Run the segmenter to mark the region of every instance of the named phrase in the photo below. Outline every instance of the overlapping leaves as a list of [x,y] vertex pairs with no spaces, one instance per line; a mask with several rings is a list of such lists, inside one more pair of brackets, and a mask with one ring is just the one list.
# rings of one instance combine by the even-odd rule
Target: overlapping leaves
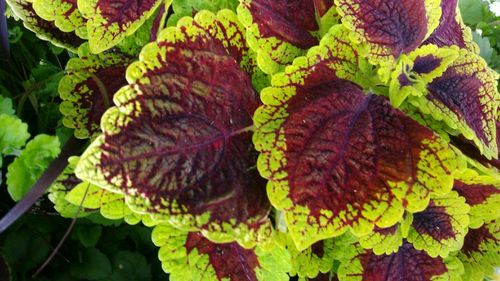
[[33,2],[29,0],[8,0],[7,2],[15,14],[22,20],[25,27],[30,30],[36,33],[39,38],[49,41],[55,45],[66,48],[72,51],[76,51],[79,45],[81,45],[84,41],[73,32],[65,32],[58,28],[58,26],[52,21],[45,20],[36,13],[33,7]]
[[102,120],[104,134],[95,141],[83,156],[76,175],[90,182],[115,192],[125,194],[127,202],[135,211],[156,213],[167,216],[163,219],[179,227],[190,230],[200,230],[213,240],[223,242],[236,240],[247,247],[270,235],[270,223],[267,217],[270,207],[265,192],[263,179],[259,177],[255,165],[256,154],[253,150],[251,140],[252,114],[260,103],[251,82],[251,74],[243,70],[253,70],[251,53],[246,46],[244,34],[234,12],[224,10],[215,15],[209,12],[198,13],[194,20],[187,18],[176,27],[168,28],[161,34],[157,41],[144,47],[139,61],[128,67],[127,76],[130,85],[121,89],[113,98],[117,106],[107,111]]
[[[498,261],[498,215],[498,170],[482,168],[473,159],[467,159],[478,171],[464,170],[463,156],[446,141],[457,139],[475,147],[492,163],[498,158],[498,75],[487,67],[460,16],[456,0],[376,1],[345,0],[283,1],[245,0],[235,1],[177,0],[147,1],[59,0],[8,1],[25,23],[46,38],[73,51],[84,41],[75,36],[90,38],[66,67],[67,74],[60,85],[65,125],[75,129],[76,137],[95,139],[78,165],[76,178],[72,170],[66,171],[49,194],[60,212],[67,216],[82,207],[82,215],[99,208],[104,217],[157,226],[152,239],[161,248],[159,257],[174,280],[286,280],[286,272],[302,279],[333,277],[339,263],[331,261],[336,253],[341,263],[338,273],[339,280],[414,280],[459,280],[464,268],[455,255],[466,240],[458,256],[465,264],[464,280],[481,280]],[[258,172],[268,180],[267,191],[271,202],[278,210],[275,217],[280,232],[274,238],[269,215],[271,208]],[[350,229],[353,241],[333,250],[332,239]],[[156,41],[144,46],[138,61],[125,69],[134,58],[120,54],[118,49],[132,56],[148,41]],[[282,245],[269,253],[270,238],[281,240]],[[24,146],[22,133],[11,150]],[[261,72],[273,75],[268,89],[268,77]],[[110,106],[112,96],[115,106],[102,114]],[[160,31],[165,24],[176,26]]]
[[48,21],[53,21],[55,25],[63,32],[75,32],[77,36],[85,39],[87,36],[86,21],[78,9],[77,0],[32,0],[34,10],[38,16]]
[[159,257],[165,271],[169,273],[172,280],[220,280],[241,281],[273,280],[280,281],[289,280],[287,273],[290,269],[290,254],[283,248],[276,244],[266,251],[259,248],[253,249],[246,249],[234,242],[225,244],[219,244],[212,242],[199,233],[195,232],[187,232],[176,229],[168,225],[160,225],[154,228],[152,235],[153,242],[160,248]]
[[498,220],[494,220],[484,225],[477,229],[471,229],[465,238],[463,247],[458,257],[463,262],[465,269],[463,280],[468,280],[475,281],[484,280],[484,277],[492,277],[493,273],[493,268],[500,263],[500,225]]
[[[87,31],[89,39],[90,48],[93,53],[99,53],[112,47],[124,39],[128,35],[133,34],[154,12],[164,1],[158,0],[141,0],[135,1],[125,0],[115,1],[107,0],[103,1],[95,0],[78,0],[78,6],[79,10],[87,20]],[[166,3],[167,9],[170,4],[171,0]]]
[[102,115],[111,105],[114,93],[127,83],[125,77],[126,68],[131,61],[130,57],[116,52],[112,53],[91,54],[88,45],[86,44],[79,48],[78,54],[79,58],[74,58],[69,61],[66,66],[66,74],[59,84],[59,92],[63,101],[59,107],[64,116],[63,122],[66,127],[75,128],[75,136],[79,138],[83,138],[95,137],[100,130],[100,122]]
[[434,258],[428,255],[425,251],[417,250],[405,240],[396,253],[385,255],[376,255],[370,250],[365,250],[356,243],[343,249],[344,253],[344,257],[338,271],[339,280],[346,281],[369,281],[406,280],[417,280],[416,279],[425,281],[436,280],[461,280],[460,276],[463,271],[463,265],[454,255],[447,258],[436,257]]
[[434,119],[445,122],[449,127],[456,130],[468,139],[472,140],[486,158],[498,157],[496,125],[498,102],[497,78],[498,74],[489,69],[485,61],[473,53],[466,50],[460,49],[458,56],[442,75],[432,80],[426,87],[424,97],[417,98],[411,102],[426,114],[432,115]]
[[486,222],[498,219],[500,216],[500,192],[500,178],[490,175],[480,174],[473,170],[469,170],[456,178],[453,189],[457,191],[461,196],[465,198],[466,202],[471,208],[469,213],[470,221],[470,228],[476,229],[483,225]]
[[261,153],[257,164],[262,175],[269,179],[268,192],[271,201],[276,208],[284,210],[290,233],[300,250],[320,239],[340,235],[349,228],[360,235],[370,232],[374,226],[389,227],[401,219],[404,209],[414,212],[424,210],[432,192],[443,194],[451,190],[454,170],[458,166],[456,157],[445,142],[429,130],[390,106],[384,98],[363,92],[360,87],[344,78],[353,79],[358,66],[356,52],[348,43],[348,32],[341,26],[330,30],[331,34],[326,35],[319,48],[312,48],[306,57],[299,58],[285,72],[273,76],[272,87],[263,90],[261,94],[264,105],[257,110],[254,120],[258,129],[254,137],[255,146]]
[[319,40],[333,24],[337,23],[338,19],[336,11],[333,5],[333,0],[306,1],[302,0],[292,2],[284,0],[275,1],[257,0],[243,0],[238,8],[238,12],[239,18],[247,29],[247,39],[250,46],[257,54],[257,59],[260,67],[265,73],[272,74],[282,70],[298,56],[305,54],[306,50],[318,44]]
[[401,54],[407,54],[415,49],[424,42],[439,25],[442,12],[439,0],[404,0],[400,1],[394,0],[382,1],[370,0],[366,1],[352,0],[335,0],[338,10],[344,24],[352,30],[356,40],[367,44],[370,61],[375,64],[391,65]]

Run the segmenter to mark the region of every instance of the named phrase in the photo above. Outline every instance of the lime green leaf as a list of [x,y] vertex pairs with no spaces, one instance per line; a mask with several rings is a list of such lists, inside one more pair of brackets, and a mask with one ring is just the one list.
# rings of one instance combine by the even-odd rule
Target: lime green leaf
[[[77,206],[81,204],[83,208],[94,210],[99,210],[103,217],[112,220],[122,219],[123,218],[134,215],[130,209],[125,203],[123,195],[111,192],[86,182],[82,182],[75,187],[66,195],[65,199],[72,204]],[[82,202],[85,195],[85,199]]]
[[14,153],[18,149],[22,148],[31,135],[28,132],[28,125],[24,123],[18,118],[16,116],[4,114],[0,114],[0,155],[6,155]]
[[391,75],[389,95],[392,105],[398,108],[408,95],[423,96],[426,94],[426,86],[436,78],[442,75],[453,61],[459,56],[458,47],[442,47],[440,48],[435,45],[425,45],[406,55],[401,55],[400,59],[396,68]]
[[400,247],[403,243],[403,239],[407,236],[408,231],[412,222],[413,218],[412,216],[407,214],[401,221],[401,222],[391,227],[383,228],[375,227],[371,233],[367,235],[363,236],[359,238],[359,243],[363,248],[368,249],[372,249],[373,253],[377,255],[387,254],[391,254],[397,252]]
[[42,174],[52,161],[56,158],[60,151],[60,144],[58,138],[54,136],[42,135],[38,135],[26,145],[26,147],[14,161],[8,166],[7,181],[8,192],[13,199],[17,201],[21,199],[29,190],[36,181]]
[[334,252],[332,239],[323,240],[319,241],[302,251],[299,251],[296,247],[290,235],[278,232],[278,238],[284,245],[291,256],[291,271],[288,273],[292,276],[298,275],[299,278],[314,278],[319,274],[328,272],[331,270],[334,259],[333,254]]
[[73,32],[64,32],[57,27],[54,22],[43,19],[37,14],[33,8],[33,4],[31,0],[7,0],[7,2],[16,16],[22,20],[25,27],[35,33],[40,39],[49,41],[55,45],[61,47],[63,47],[76,53],[77,47],[85,41],[79,37]]
[[40,17],[48,21],[53,21],[55,25],[63,32],[75,32],[80,37],[85,39],[87,36],[86,21],[78,10],[77,0],[32,0],[34,10]]
[[440,256],[447,257],[449,253],[457,251],[462,247],[464,238],[467,232],[469,223],[469,217],[468,215],[470,208],[465,202],[465,198],[458,196],[457,192],[453,191],[445,195],[436,195],[432,198],[428,207],[422,212],[413,214],[413,221],[407,235],[407,240],[412,244],[415,249],[426,251],[429,256],[434,257]]
[[199,233],[181,231],[169,225],[163,224],[154,228],[152,235],[152,239],[155,245],[160,247],[159,256],[164,270],[170,274],[171,280],[204,280],[208,281],[217,280],[242,280],[282,281],[289,280],[287,273],[290,269],[290,256],[285,249],[277,245],[273,245],[266,251],[259,248],[255,249],[244,249],[236,243],[217,244],[205,238]]
[[464,198],[459,196],[457,192],[453,191],[444,195],[434,195],[430,202],[428,207],[423,211],[412,214],[408,213],[401,222],[394,226],[382,229],[377,228],[371,233],[365,236],[360,237],[359,242],[362,247],[368,249],[372,249],[376,255],[387,254],[391,254],[397,252],[405,238],[417,250],[425,250],[430,257],[447,257],[449,253],[459,250],[462,246],[464,237],[468,229],[469,220],[468,213],[470,208],[465,202]]
[[74,174],[74,169],[79,161],[79,157],[70,157],[68,160],[68,165],[61,174],[54,182],[51,186],[48,191],[49,192],[48,197],[50,201],[54,204],[54,207],[59,214],[63,217],[69,218],[82,217],[89,215],[89,213],[83,207],[79,212],[80,201],[76,204],[71,203],[65,199],[66,195],[74,188],[82,182],[81,180],[77,178]]
[[240,2],[237,0],[173,0],[172,3],[173,14],[168,17],[167,26],[175,26],[179,20],[183,17],[187,16],[191,17],[199,11],[203,10],[207,10],[216,13],[220,10],[225,9],[229,9],[236,12],[236,8]]
[[500,224],[498,218],[497,220],[489,222],[477,229],[470,229],[464,240],[464,244],[461,251],[458,255],[459,259],[463,262],[465,268],[465,272],[462,279],[465,281],[482,281],[486,277],[492,278],[494,270],[500,263]]
[[453,189],[457,191],[460,195],[465,198],[467,204],[470,205],[471,209],[469,213],[470,221],[469,227],[475,229],[479,228],[486,222],[498,219],[500,216],[500,179],[498,176],[498,172],[492,171],[494,175],[487,175],[479,174],[473,170],[468,170],[456,177]]

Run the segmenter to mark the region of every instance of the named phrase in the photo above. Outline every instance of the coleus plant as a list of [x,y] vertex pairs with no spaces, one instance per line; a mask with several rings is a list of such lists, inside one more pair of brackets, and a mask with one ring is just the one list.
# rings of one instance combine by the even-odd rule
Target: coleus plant
[[153,242],[160,247],[159,257],[172,280],[285,280],[294,275],[306,280],[479,280],[493,274],[493,268],[499,265],[500,175],[498,169],[498,76],[479,55],[470,31],[461,20],[456,0],[315,0],[311,1],[217,0],[115,1],[101,0],[8,0],[11,10],[42,38],[75,53],[59,86],[64,125],[75,129],[75,137],[92,141],[80,158],[74,158],[48,191],[59,212],[66,217],[83,207],[80,217],[98,209],[106,217],[154,227]]

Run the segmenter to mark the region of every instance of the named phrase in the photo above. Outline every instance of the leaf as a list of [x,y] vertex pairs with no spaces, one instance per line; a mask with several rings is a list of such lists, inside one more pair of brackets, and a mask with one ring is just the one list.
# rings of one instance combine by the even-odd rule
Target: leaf
[[281,0],[277,1],[251,0],[243,0],[237,10],[240,21],[244,24],[247,29],[247,37],[248,43],[257,54],[258,64],[263,71],[268,74],[273,74],[284,69],[285,66],[293,61],[293,59],[304,54],[309,48],[318,44],[320,39],[330,27],[338,22],[338,18],[332,0],[308,1],[304,0],[292,1]]
[[0,95],[0,114],[15,115],[15,111],[13,108],[12,101],[10,98],[6,97]]
[[73,232],[76,237],[85,248],[91,248],[95,247],[102,233],[102,227],[98,225],[80,225],[75,228],[74,232]]
[[110,276],[112,272],[111,264],[107,256],[97,249],[95,248],[91,248],[83,250],[82,254],[82,258],[80,263],[71,263],[70,268],[71,275],[75,278],[79,280],[97,280],[105,278]]
[[459,2],[459,6],[462,16],[463,17],[466,24],[473,26],[477,24],[483,20],[483,8],[485,4],[483,1],[467,0],[460,0]]
[[184,18],[176,28],[168,28],[161,33],[157,42],[146,45],[140,55],[140,61],[129,66],[126,77],[130,84],[122,89],[113,97],[117,107],[110,108],[102,118],[103,136],[99,137],[84,153],[76,171],[78,177],[111,191],[125,194],[127,203],[135,212],[158,214],[160,220],[167,220],[180,228],[200,231],[214,241],[222,242],[237,241],[246,247],[252,247],[256,242],[268,237],[272,231],[268,215],[270,208],[264,189],[265,182],[254,168],[256,156],[251,141],[252,114],[259,104],[257,94],[252,86],[249,74],[244,69],[252,69],[250,53],[244,42],[244,36],[235,14],[227,10],[222,10],[216,15],[206,11],[198,13],[194,19]]
[[476,229],[483,225],[486,222],[494,220],[500,217],[500,191],[500,181],[499,179],[489,175],[479,175],[476,171],[468,170],[468,173],[465,173],[456,178],[453,189],[457,191],[461,196],[465,198],[467,204],[471,207],[469,215],[470,217],[470,228]]
[[284,72],[272,76],[272,86],[261,91],[261,98],[265,105],[259,108],[254,116],[256,131],[253,142],[260,153],[257,166],[262,175],[270,181],[267,187],[270,200],[277,209],[285,211],[285,218],[291,235],[300,251],[319,240],[340,235],[349,228],[358,235],[368,234],[375,226],[390,227],[400,220],[405,209],[411,212],[417,212],[425,209],[432,193],[445,194],[452,188],[454,169],[461,164],[446,142],[431,131],[392,107],[383,97],[363,92],[358,85],[341,78],[353,78],[357,67],[355,55],[345,44],[343,29],[331,28],[332,36],[325,36],[319,48],[313,48],[306,57],[297,58]]
[[140,281],[151,281],[151,266],[146,260],[143,254],[137,252],[123,251],[119,251],[113,258],[113,273],[110,278],[110,280],[115,281],[129,280]]
[[116,220],[124,218],[129,218],[132,220],[138,216],[131,211],[129,207],[125,203],[124,195],[111,192],[100,188],[87,182],[82,182],[76,186],[66,195],[65,199],[72,204],[78,206],[81,204],[83,208],[94,210],[99,210],[102,216],[111,220]]
[[173,13],[168,17],[167,26],[175,26],[179,20],[183,17],[188,16],[194,16],[197,12],[203,10],[207,10],[216,13],[223,9],[229,9],[236,12],[236,8],[240,2],[237,0],[172,0],[172,6]]
[[342,259],[338,272],[339,280],[346,281],[377,281],[400,280],[416,280],[415,277],[422,281],[441,280],[450,280],[459,281],[463,279],[459,278],[463,271],[463,266],[459,260],[453,256],[444,259],[440,257],[432,258],[423,251],[417,250],[408,242],[404,242],[397,252],[390,255],[376,255],[369,250],[365,250],[355,244],[347,248],[349,258]]
[[[117,1],[105,0],[101,1],[97,0],[78,0],[78,7],[80,11],[87,20],[87,28],[90,50],[94,53],[99,53],[109,49],[124,39],[128,35],[133,34],[154,12],[163,1],[159,0],[137,0],[139,1],[123,0]],[[172,0],[167,0],[167,8]]]
[[431,35],[422,45],[433,44],[440,47],[457,45],[460,48],[468,49],[469,51],[477,53],[479,51],[476,44],[473,43],[471,31],[463,22],[457,4],[458,0],[442,0],[441,5],[442,13],[439,25],[435,31]]
[[392,105],[398,108],[408,95],[420,96],[426,95],[426,86],[436,78],[441,76],[459,55],[458,47],[449,48],[443,47],[440,48],[435,45],[426,45],[419,48],[407,55],[402,55],[400,60],[396,68],[391,75],[391,80],[389,92],[389,96]]
[[329,273],[320,273],[317,277],[311,278],[299,279],[299,281],[339,281],[339,280],[336,274],[332,272],[327,272]]
[[236,243],[218,244],[212,242],[199,233],[182,231],[167,225],[159,225],[153,230],[152,239],[155,245],[160,247],[159,256],[163,269],[170,274],[171,280],[229,280],[233,281],[248,280],[289,280],[287,273],[290,269],[290,256],[286,250],[276,245],[266,252],[260,249],[245,249]]
[[464,238],[468,229],[469,219],[468,214],[470,207],[466,204],[464,198],[457,195],[459,194],[453,191],[445,195],[435,196],[431,201],[428,207],[424,211],[413,214],[413,220],[406,239],[418,250],[425,250],[429,256],[434,257],[438,256],[447,257],[449,253],[457,251],[462,247]]
[[79,38],[74,32],[63,32],[53,22],[45,20],[38,16],[33,8],[33,3],[29,0],[7,0],[7,2],[15,14],[22,20],[25,27],[35,33],[40,39],[48,41],[59,47],[63,47],[71,51],[76,52],[78,46],[84,42],[83,39]]
[[290,236],[280,232],[279,235],[281,240],[283,240],[284,245],[291,256],[291,269],[289,273],[290,276],[298,275],[299,278],[314,278],[319,274],[328,272],[331,270],[334,259],[333,254],[334,251],[333,246],[333,239],[322,240],[317,242],[310,247],[302,251],[297,250],[296,246]]
[[75,129],[75,136],[82,139],[89,138],[95,138],[100,132],[100,122],[102,115],[111,105],[113,95],[123,86],[127,84],[125,77],[125,71],[132,58],[116,52],[101,53],[97,55],[91,54],[87,44],[80,46],[78,53],[79,57],[70,59],[66,66],[66,74],[61,80],[59,84],[59,92],[63,101],[59,107],[64,116],[63,123],[67,127]]
[[374,64],[391,65],[402,54],[407,54],[416,49],[438,26],[441,15],[440,0],[393,0],[383,1],[369,0],[365,1],[357,0],[335,0],[339,14],[341,15],[342,21],[351,31],[357,42],[367,43],[370,62]]
[[359,243],[362,248],[367,249],[371,249],[375,255],[379,255],[396,253],[402,244],[404,239],[407,235],[411,224],[413,220],[413,216],[407,215],[397,224],[387,228],[383,228],[375,227],[372,232],[367,235],[363,236],[359,238]]
[[60,144],[57,137],[42,134],[37,136],[27,144],[25,149],[20,154],[8,167],[7,178],[7,189],[12,199],[16,201],[20,200],[30,189],[36,181],[42,174],[52,161],[56,158],[60,151]]
[[486,62],[476,55],[466,50],[460,49],[458,57],[439,78],[434,79],[427,87],[427,96],[414,99],[412,103],[425,114],[430,114],[435,120],[441,120],[468,139],[473,141],[483,155],[489,159],[498,157],[498,150],[496,140],[496,126],[495,121],[497,117],[498,98],[497,83],[498,74],[488,68]]
[[376,255],[389,254],[395,253],[402,244],[405,238],[417,250],[423,250],[431,257],[447,257],[450,252],[458,251],[462,246],[464,237],[467,233],[469,221],[468,213],[470,208],[465,202],[465,198],[458,196],[457,192],[453,191],[444,195],[434,195],[430,202],[429,206],[423,211],[412,214],[407,213],[400,223],[388,228],[377,228],[371,233],[365,236],[359,238],[359,242],[362,247],[366,249],[372,249]]
[[45,20],[50,21],[54,21],[55,26],[64,32],[75,32],[78,37],[86,39],[87,38],[86,21],[78,9],[77,0],[32,0],[33,8],[38,15]]
[[[157,39],[153,35],[157,36],[158,30],[155,29],[156,20],[160,12],[165,9],[165,5],[168,12],[169,2],[162,1],[166,4],[161,4],[159,8],[155,11],[153,15],[148,19],[132,34],[127,36],[115,46],[121,53],[131,56],[129,57],[137,58],[142,48],[148,43]],[[160,26],[157,27],[160,28]]]
[[465,268],[465,272],[463,276],[463,280],[468,280],[475,281],[484,280],[484,277],[492,277],[494,269],[500,263],[500,248],[499,244],[500,236],[500,228],[498,220],[496,220],[483,225],[477,229],[470,229],[466,237],[465,238],[463,247],[458,257],[463,263]]
[[82,182],[81,180],[76,177],[74,173],[74,169],[78,163],[79,157],[70,157],[68,160],[68,165],[61,174],[54,182],[51,186],[48,191],[49,192],[48,197],[50,201],[54,204],[54,209],[63,217],[67,218],[84,217],[90,214],[83,208],[78,212],[80,202],[73,204],[66,200],[65,198],[68,193]]
[[489,64],[493,63],[492,62],[493,53],[496,51],[492,48],[488,39],[483,37],[479,34],[477,32],[473,32],[472,35],[473,38],[475,43],[478,44],[479,48],[479,52],[482,58]]
[[0,155],[6,155],[13,154],[17,150],[21,149],[29,138],[31,136],[28,132],[28,125],[20,120],[17,116],[13,115],[4,114],[0,114]]
[[1,251],[9,265],[11,266],[12,272],[19,273],[24,273],[35,268],[45,260],[50,253],[49,245],[40,234],[27,228],[22,228],[5,236],[2,245]]

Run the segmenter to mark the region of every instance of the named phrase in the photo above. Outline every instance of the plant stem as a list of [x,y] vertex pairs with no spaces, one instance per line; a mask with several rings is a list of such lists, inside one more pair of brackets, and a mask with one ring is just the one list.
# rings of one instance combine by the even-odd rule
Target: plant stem
[[88,184],[83,197],[82,198],[74,217],[71,222],[70,225],[66,231],[56,247],[45,261],[36,271],[32,276],[32,278],[36,278],[38,274],[45,269],[48,264],[49,264],[59,251],[62,246],[68,237],[75,225],[78,218],[80,211],[81,213],[83,203],[87,195],[89,188],[90,184]]
[[109,94],[106,87],[100,78],[95,75],[94,73],[90,73],[90,76],[96,84],[103,98],[104,105],[106,109],[110,107],[111,103],[110,102]]
[[8,61],[10,58],[10,52],[9,37],[7,25],[7,20],[5,14],[6,8],[6,4],[5,0],[0,0],[0,28],[1,54],[0,59]]
[[0,220],[0,233],[4,232],[7,228],[20,218],[46,191],[62,172],[68,164],[67,160],[71,156],[77,155],[81,150],[85,142],[84,140],[79,140],[72,136],[64,146],[60,154],[50,165],[47,169],[32,187],[30,191]]
[[158,14],[154,20],[150,34],[150,42],[154,41],[156,40],[159,33],[163,28],[164,25],[167,12],[165,8],[165,4],[161,4]]

